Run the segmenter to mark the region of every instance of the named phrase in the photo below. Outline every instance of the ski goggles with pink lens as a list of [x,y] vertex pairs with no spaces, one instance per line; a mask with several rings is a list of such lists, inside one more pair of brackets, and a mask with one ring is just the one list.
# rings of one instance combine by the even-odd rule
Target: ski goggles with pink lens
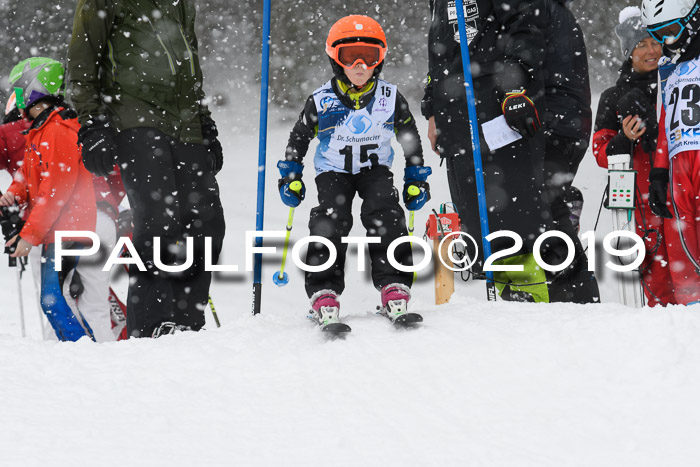
[[339,64],[345,68],[351,69],[360,64],[366,65],[367,69],[372,69],[379,65],[384,59],[386,52],[386,48],[378,44],[362,43],[350,43],[346,44],[340,44],[334,47],[335,54],[332,58]]

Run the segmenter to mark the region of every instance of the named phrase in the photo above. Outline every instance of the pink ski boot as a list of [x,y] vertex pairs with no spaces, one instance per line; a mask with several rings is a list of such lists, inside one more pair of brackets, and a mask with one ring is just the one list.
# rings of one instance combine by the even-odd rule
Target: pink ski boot
[[310,299],[311,303],[310,318],[317,322],[321,327],[323,331],[334,333],[349,332],[351,328],[347,325],[340,322],[339,315],[339,309],[340,305],[336,293],[328,288],[315,293]]
[[406,308],[411,297],[410,288],[403,284],[397,283],[393,283],[383,287],[381,293],[382,306],[380,312],[389,318],[393,323],[400,324],[411,324],[421,322],[423,319],[421,315],[417,313],[409,313]]

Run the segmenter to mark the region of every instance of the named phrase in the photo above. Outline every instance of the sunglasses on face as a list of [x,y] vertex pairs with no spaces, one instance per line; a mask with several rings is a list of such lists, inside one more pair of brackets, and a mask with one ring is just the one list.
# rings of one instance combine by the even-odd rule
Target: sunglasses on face
[[352,68],[361,63],[369,69],[375,68],[383,59],[383,47],[377,44],[355,43],[350,44],[341,44],[336,47],[336,54],[335,61],[345,68]]

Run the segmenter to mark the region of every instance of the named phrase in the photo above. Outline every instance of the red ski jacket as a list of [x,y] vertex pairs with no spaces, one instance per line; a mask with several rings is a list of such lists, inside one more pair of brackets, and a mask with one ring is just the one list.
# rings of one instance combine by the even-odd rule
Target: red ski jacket
[[23,132],[27,130],[30,124],[29,121],[24,119],[0,125],[0,170],[7,170],[13,176],[20,166],[24,157],[26,142]]
[[[60,107],[51,110],[47,110],[36,118],[27,132],[26,150],[23,164],[16,173],[13,182],[8,190],[16,196],[21,204],[27,203],[29,212],[20,236],[33,245],[54,243],[54,232],[58,230],[70,231],[75,230],[85,230],[94,232],[96,215],[95,198],[91,174],[82,165],[80,149],[77,143],[77,133],[80,127],[74,111]],[[86,242],[84,237],[65,239]]]
[[114,220],[116,221],[119,215],[119,206],[125,195],[125,191],[121,177],[120,171],[118,169],[107,177],[93,176],[93,184],[97,208],[106,213]]

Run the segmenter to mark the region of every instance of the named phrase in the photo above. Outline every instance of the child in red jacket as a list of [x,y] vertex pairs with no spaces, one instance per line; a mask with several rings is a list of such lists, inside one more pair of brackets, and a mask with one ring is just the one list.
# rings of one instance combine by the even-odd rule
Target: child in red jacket
[[[95,200],[91,174],[80,164],[80,152],[77,142],[78,123],[74,112],[62,103],[63,66],[57,61],[41,57],[33,57],[20,63],[12,70],[10,77],[17,99],[17,106],[32,123],[27,133],[26,151],[23,163],[17,172],[9,189],[0,198],[0,206],[10,206],[16,203],[27,205],[26,221],[19,235],[10,240],[7,244],[15,247],[14,257],[26,256],[34,246],[42,245],[41,287],[41,302],[42,308],[59,339],[74,341],[86,336],[93,337],[90,327],[80,314],[76,316],[68,305],[62,293],[64,275],[67,268],[62,268],[63,272],[56,271],[54,235],[56,231],[95,230]],[[64,239],[76,243],[72,248],[79,248],[85,237]]]
[[[663,45],[664,56],[659,63],[660,88],[662,105],[660,118],[658,147],[649,179],[649,202],[654,213],[667,219],[664,224],[671,277],[676,301],[681,304],[700,304],[700,105],[700,37],[697,33],[700,23],[700,4],[694,0],[678,0],[664,3],[657,0],[644,0],[642,6],[644,23],[651,36]],[[668,197],[670,183],[670,200]]]

